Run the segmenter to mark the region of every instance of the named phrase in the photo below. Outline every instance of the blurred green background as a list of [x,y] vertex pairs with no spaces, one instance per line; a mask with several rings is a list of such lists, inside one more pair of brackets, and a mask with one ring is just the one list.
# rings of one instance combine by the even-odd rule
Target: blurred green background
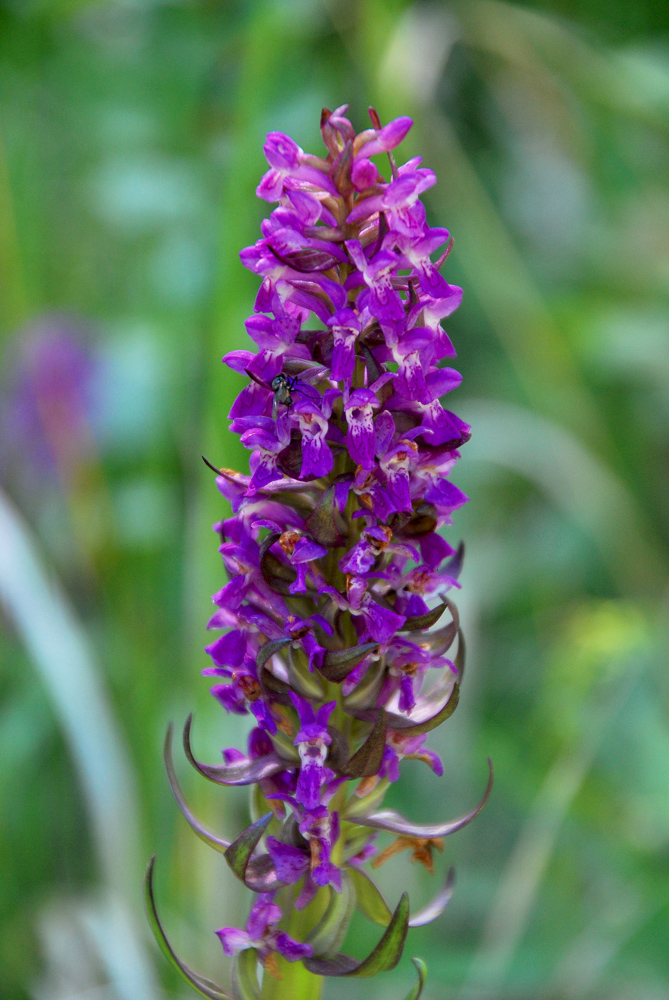
[[[464,380],[452,406],[475,427],[454,478],[472,498],[449,535],[469,546],[460,602],[471,656],[460,709],[430,743],[445,756],[445,779],[410,761],[393,803],[418,820],[444,819],[472,806],[483,789],[488,753],[498,773],[492,800],[476,822],[450,839],[439,865],[457,864],[455,899],[436,925],[412,932],[405,955],[423,955],[431,969],[425,999],[526,998],[669,998],[669,739],[666,622],[669,551],[669,7],[665,0],[538,0],[527,6],[476,0],[454,3],[389,0],[4,0],[0,6],[0,857],[0,996],[5,1000],[152,1000],[186,996],[150,940],[141,905],[142,865],[156,850],[158,903],[175,944],[189,962],[217,978],[227,975],[214,928],[244,920],[247,902],[223,860],[194,838],[171,800],[160,757],[165,726],[195,710],[195,744],[204,758],[242,739],[246,723],[221,712],[200,676],[211,595],[223,581],[211,525],[224,508],[200,456],[245,469],[246,457],[226,430],[228,406],[242,383],[218,361],[225,351],[247,345],[242,321],[251,311],[257,280],[237,262],[269,206],[255,201],[265,132],[280,128],[317,153],[319,108],[349,102],[355,126],[365,128],[367,104],[375,103],[383,119],[410,113],[416,124],[401,153],[421,153],[440,178],[427,199],[433,224],[449,226],[456,243],[444,273],[466,293],[449,327]],[[196,811],[223,835],[238,831],[247,811],[245,792],[206,785],[178,761],[184,787]],[[400,857],[379,872],[390,898],[408,884],[417,906],[434,890],[428,875]],[[395,972],[364,983],[366,998],[399,998],[414,976],[407,956]],[[331,982],[328,1000],[363,996],[363,987]],[[376,933],[360,923],[360,948]]]

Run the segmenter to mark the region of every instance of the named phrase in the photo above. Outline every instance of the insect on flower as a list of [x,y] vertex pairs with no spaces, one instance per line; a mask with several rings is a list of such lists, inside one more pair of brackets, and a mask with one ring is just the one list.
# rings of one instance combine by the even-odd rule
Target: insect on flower
[[297,376],[289,376],[282,372],[276,375],[269,385],[246,368],[246,372],[252,380],[274,394],[272,409],[272,418],[276,420],[278,412],[278,407],[280,404],[290,408],[293,402],[292,393],[296,391],[300,392],[304,391]]

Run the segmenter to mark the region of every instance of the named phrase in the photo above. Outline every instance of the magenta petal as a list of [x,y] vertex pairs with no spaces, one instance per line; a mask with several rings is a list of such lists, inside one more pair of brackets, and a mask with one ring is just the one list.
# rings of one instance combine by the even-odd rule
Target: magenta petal
[[283,932],[279,932],[275,938],[275,943],[276,949],[288,962],[294,962],[313,955],[313,948],[308,944],[302,944],[296,941]]
[[224,954],[228,956],[233,956],[243,949],[251,947],[251,941],[247,932],[234,928],[226,928],[219,929],[215,933],[219,938],[223,946]]
[[292,884],[298,881],[302,877],[309,865],[309,855],[303,850],[283,843],[270,836],[267,840],[267,848],[276,870],[277,876],[282,883]]

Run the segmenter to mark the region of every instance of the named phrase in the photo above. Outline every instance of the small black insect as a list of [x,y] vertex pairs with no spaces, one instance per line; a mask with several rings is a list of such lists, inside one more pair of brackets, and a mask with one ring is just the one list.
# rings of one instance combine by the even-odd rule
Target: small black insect
[[269,385],[265,382],[246,369],[247,373],[252,380],[274,394],[272,409],[272,419],[277,418],[279,404],[284,405],[289,408],[293,402],[292,393],[296,391],[304,393],[305,390],[301,388],[298,376],[291,377],[283,373],[276,374]]

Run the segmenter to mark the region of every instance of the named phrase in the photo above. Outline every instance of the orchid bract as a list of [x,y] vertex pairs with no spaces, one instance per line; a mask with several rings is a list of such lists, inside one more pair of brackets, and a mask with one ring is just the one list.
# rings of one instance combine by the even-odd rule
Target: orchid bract
[[[221,764],[205,765],[194,756],[189,719],[183,737],[190,762],[213,783],[251,786],[253,824],[231,844],[201,826],[182,796],[172,764],[171,729],[166,742],[166,766],[176,801],[196,833],[223,856],[254,896],[246,927],[216,930],[225,954],[234,958],[230,988],[223,989],[189,968],[173,953],[156,912],[151,864],[146,882],[150,913],[161,947],[198,992],[215,1000],[318,997],[324,976],[371,976],[398,964],[409,928],[437,919],[452,895],[452,873],[427,908],[412,913],[406,893],[388,905],[368,872],[405,849],[433,872],[433,850],[443,851],[443,838],[473,820],[489,794],[464,817],[422,826],[382,806],[386,789],[400,778],[403,759],[418,759],[440,776],[443,763],[427,744],[429,731],[446,720],[456,707],[464,665],[464,645],[451,592],[458,587],[463,551],[452,547],[441,532],[467,498],[449,478],[471,429],[440,401],[462,381],[448,362],[456,353],[442,323],[459,305],[462,292],[439,273],[452,245],[447,229],[429,227],[420,197],[437,179],[417,156],[398,166],[393,152],[413,124],[403,116],[383,126],[370,108],[372,127],[356,135],[343,107],[322,113],[321,127],[326,156],[307,154],[283,132],[269,133],[264,149],[269,165],[256,194],[277,206],[262,224],[262,239],[240,253],[243,264],[259,276],[260,288],[246,329],[258,350],[233,350],[222,361],[246,380],[230,414],[232,430],[250,452],[250,474],[218,468],[216,483],[233,514],[215,527],[228,580],[213,598],[216,610],[208,625],[217,635],[208,647],[213,694],[228,712],[252,715],[247,749],[226,748]],[[355,908],[384,928],[373,951],[360,961],[341,950]],[[419,980],[409,997],[419,997],[425,977],[424,965],[416,959]],[[383,831],[396,838],[383,850],[375,842]],[[305,973],[290,977],[294,963]]]

